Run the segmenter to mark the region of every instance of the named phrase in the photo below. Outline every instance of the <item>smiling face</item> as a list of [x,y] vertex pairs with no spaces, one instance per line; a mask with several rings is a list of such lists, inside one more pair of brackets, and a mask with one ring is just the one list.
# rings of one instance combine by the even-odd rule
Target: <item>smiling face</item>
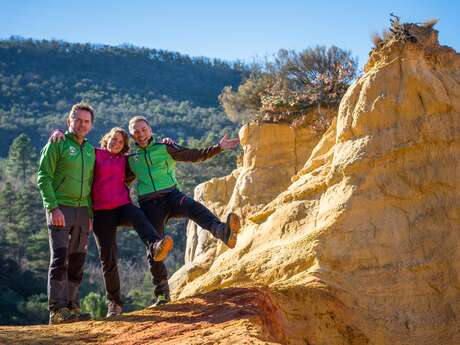
[[131,134],[134,139],[139,146],[143,148],[147,147],[152,136],[152,131],[150,126],[144,121],[138,121],[134,123],[130,129]]
[[90,112],[86,110],[78,109],[75,113],[68,118],[68,123],[69,131],[75,135],[79,139],[83,139],[88,133],[92,127],[92,117]]
[[109,138],[107,142],[107,147],[106,147],[109,152],[113,154],[117,154],[121,152],[124,146],[124,139],[121,133],[117,132],[114,132]]

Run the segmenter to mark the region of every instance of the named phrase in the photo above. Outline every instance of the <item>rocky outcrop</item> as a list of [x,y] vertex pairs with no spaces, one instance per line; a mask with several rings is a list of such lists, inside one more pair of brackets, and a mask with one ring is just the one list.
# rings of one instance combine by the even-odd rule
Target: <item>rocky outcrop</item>
[[296,174],[300,169],[320,138],[319,134],[308,128],[294,128],[287,124],[251,123],[242,127],[239,134],[243,153],[243,163],[232,194],[228,203],[227,212],[237,212],[243,217],[243,224],[249,215],[259,210],[289,186],[292,176]]
[[460,56],[450,48],[439,46],[435,31],[428,29],[414,31],[411,40],[390,40],[373,52],[364,74],[349,88],[340,105],[338,118],[324,135],[291,185],[283,192],[249,217],[235,250],[227,251],[216,258],[209,271],[182,288],[178,295],[182,297],[230,286],[259,285],[268,286],[276,297],[289,325],[289,342],[318,344],[460,344],[460,92]]
[[[190,221],[187,226],[187,237],[185,255],[185,264],[168,280],[173,292],[180,291],[184,286],[203,274],[207,272],[217,256],[227,249],[207,231],[198,226],[196,223]],[[199,185],[195,188],[194,199],[206,205],[211,212],[224,219],[226,209],[237,179],[240,173],[241,168],[234,170],[230,175],[220,178],[214,178],[206,182]]]
[[[296,129],[287,124],[260,123],[262,124],[250,123],[241,129],[239,135],[243,152],[242,166],[235,170],[228,176],[221,178],[215,178],[196,187],[194,198],[204,204],[218,216],[224,219],[229,212],[237,212],[242,218],[242,223],[246,223],[249,215],[261,209],[281,192],[285,190],[290,183],[292,176],[298,172],[320,138],[318,133],[308,128]],[[227,247],[193,222],[189,222],[187,229],[187,239],[185,259],[185,265],[176,272],[170,279],[173,298],[188,284],[199,276],[207,272],[217,257],[225,251]]]

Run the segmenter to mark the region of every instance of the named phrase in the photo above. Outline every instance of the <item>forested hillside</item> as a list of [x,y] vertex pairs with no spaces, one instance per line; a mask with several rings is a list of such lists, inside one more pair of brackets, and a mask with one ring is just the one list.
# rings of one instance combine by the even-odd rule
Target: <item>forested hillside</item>
[[150,118],[156,133],[177,138],[201,138],[210,132],[217,133],[226,127],[233,127],[221,110],[217,109],[219,94],[226,85],[238,86],[245,72],[244,66],[201,57],[194,58],[174,52],[126,46],[120,47],[86,44],[72,44],[60,41],[39,41],[30,39],[13,38],[0,41],[0,156],[5,156],[10,143],[21,132],[27,133],[37,148],[41,146],[50,129],[57,126],[63,126],[63,118],[73,103],[84,99],[96,108],[96,124],[89,138],[98,138],[108,128],[115,125],[125,125],[132,114],[143,114]]
[[[168,136],[188,146],[202,146],[214,144],[224,132],[236,135],[236,125],[228,120],[218,104],[218,95],[226,85],[238,86],[246,72],[243,66],[205,58],[194,58],[171,52],[125,46],[119,47],[13,38],[0,41],[0,272],[0,324],[42,323],[47,321],[46,300],[46,276],[49,258],[48,241],[43,210],[35,179],[39,149],[44,145],[52,128],[65,128],[65,119],[71,105],[82,100],[88,102],[95,108],[96,116],[94,127],[89,136],[90,141],[96,145],[102,134],[115,125],[126,127],[131,115],[144,115],[151,121],[156,137]],[[151,297],[151,284],[145,261],[145,249],[133,230],[120,230],[118,237],[122,288],[127,310],[145,307]],[[191,195],[196,184],[214,177],[226,175],[234,168],[237,151],[222,154],[207,162],[199,164],[178,164],[178,176],[182,190]],[[92,312],[95,317],[102,317],[105,312],[104,288],[94,241],[91,240],[81,292],[82,308]],[[166,262],[171,273],[183,263],[185,243],[185,221],[170,222],[167,231],[174,236],[175,248]]]

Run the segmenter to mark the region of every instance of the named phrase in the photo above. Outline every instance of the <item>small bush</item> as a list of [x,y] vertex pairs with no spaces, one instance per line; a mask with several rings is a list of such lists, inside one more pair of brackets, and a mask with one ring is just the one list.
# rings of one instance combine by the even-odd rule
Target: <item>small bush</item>
[[107,309],[105,297],[98,293],[94,292],[90,292],[89,294],[84,297],[81,301],[81,311],[90,313],[92,317],[96,319],[100,319],[104,318],[107,312]]
[[343,50],[334,46],[328,48],[319,46],[299,52],[291,50],[280,50],[273,60],[259,65],[245,82],[235,92],[229,87],[224,88],[219,99],[228,117],[234,121],[245,123],[253,120],[267,122],[283,122],[294,123],[317,107],[336,107],[352,81],[356,77],[357,67],[357,60],[353,58],[350,51]]

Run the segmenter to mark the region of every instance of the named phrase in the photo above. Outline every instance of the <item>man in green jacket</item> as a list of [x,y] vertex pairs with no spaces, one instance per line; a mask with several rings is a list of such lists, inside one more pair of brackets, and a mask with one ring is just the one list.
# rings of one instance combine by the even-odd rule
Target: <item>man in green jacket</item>
[[78,103],[72,107],[67,120],[68,128],[64,140],[57,142],[48,142],[41,152],[37,181],[45,207],[49,238],[50,250],[50,264],[48,274],[48,302],[50,314],[49,324],[66,323],[84,319],[90,315],[80,314],[79,301],[79,288],[83,274],[83,267],[87,250],[88,235],[92,227],[91,190],[95,157],[94,149],[85,138],[92,127],[94,119],[94,111],[90,106],[84,103]]
[[[220,140],[219,144],[203,149],[188,149],[175,144],[169,144],[157,143],[153,141],[151,128],[146,118],[141,116],[136,116],[129,121],[129,130],[135,141],[138,148],[129,158],[129,166],[137,180],[138,199],[141,208],[160,235],[164,236],[164,228],[169,218],[189,218],[205,229],[211,232],[213,236],[221,240],[230,248],[235,247],[240,224],[239,217],[233,213],[229,214],[225,223],[222,222],[203,205],[184,194],[177,189],[176,170],[175,171],[176,161],[191,162],[203,161],[217,155],[225,149],[234,149],[239,143],[239,139],[228,139],[226,135]],[[154,292],[156,300],[153,306],[168,303],[170,299],[167,270],[164,263],[156,261],[149,257],[150,270],[155,288]]]

